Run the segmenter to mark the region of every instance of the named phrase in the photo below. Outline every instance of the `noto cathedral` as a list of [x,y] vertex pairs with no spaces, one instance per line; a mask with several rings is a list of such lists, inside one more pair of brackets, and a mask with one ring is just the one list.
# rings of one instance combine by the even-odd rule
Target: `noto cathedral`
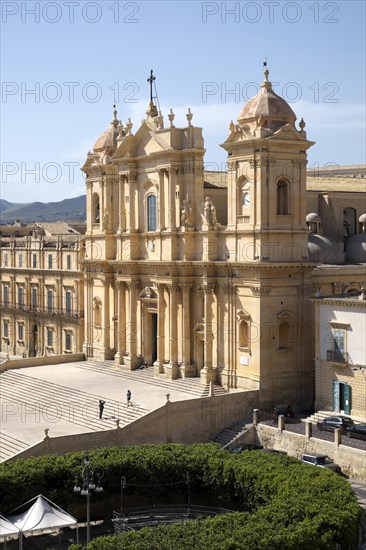
[[[308,140],[303,119],[296,127],[296,115],[287,103],[273,91],[267,68],[259,93],[242,108],[235,122],[230,123],[228,137],[221,146],[227,153],[227,188],[223,197],[204,182],[204,141],[201,128],[192,123],[193,114],[188,108],[185,127],[177,127],[172,109],[165,122],[151,95],[146,118],[133,134],[131,119],[125,124],[118,120],[116,112],[108,130],[99,137],[83,166],[87,190],[87,226],[83,261],[85,296],[85,334],[83,350],[87,358],[114,359],[117,367],[134,370],[144,364],[152,367],[155,375],[171,379],[200,376],[203,384],[211,382],[222,384],[226,388],[259,389],[261,406],[270,407],[279,402],[294,403],[299,407],[312,407],[314,402],[314,338],[309,297],[321,287],[327,289],[335,280],[332,272],[315,274],[317,265],[325,262],[313,252],[324,253],[324,243],[312,242],[308,235],[318,233],[318,218],[307,219],[306,177],[307,151],[315,143]],[[334,248],[335,241],[328,239],[333,258],[327,264],[339,264]],[[362,281],[363,269],[352,273],[353,280]],[[339,285],[347,274],[337,271]]]

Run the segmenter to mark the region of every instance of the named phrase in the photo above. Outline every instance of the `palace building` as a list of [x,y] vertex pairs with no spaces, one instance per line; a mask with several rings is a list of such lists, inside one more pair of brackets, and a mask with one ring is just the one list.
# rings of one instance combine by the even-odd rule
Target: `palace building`
[[[151,98],[146,118],[134,134],[130,118],[125,126],[118,120],[116,110],[110,128],[97,140],[84,165],[87,190],[87,229],[85,237],[85,256],[82,261],[85,277],[85,356],[113,360],[119,368],[136,369],[143,363],[153,366],[155,375],[170,378],[200,376],[202,383],[217,382],[228,388],[259,389],[261,406],[270,407],[279,402],[289,402],[300,408],[314,405],[314,344],[313,323],[309,297],[330,284],[348,285],[347,278],[360,287],[365,279],[365,269],[352,266],[350,276],[345,269],[334,273],[332,264],[341,265],[345,260],[342,228],[335,238],[323,235],[320,213],[328,220],[333,208],[331,193],[318,192],[318,203],[311,197],[314,212],[309,210],[306,186],[307,150],[315,144],[307,138],[303,119],[296,127],[296,115],[287,103],[274,92],[267,71],[259,93],[242,108],[235,123],[231,122],[229,135],[221,146],[227,151],[228,165],[226,187],[205,181],[204,164],[204,142],[201,128],[192,124],[193,115],[189,108],[183,128],[176,126],[174,113],[170,109],[167,125]],[[366,210],[364,203],[352,200],[347,220],[355,220],[356,207]],[[320,271],[315,268],[325,262],[328,268]]]

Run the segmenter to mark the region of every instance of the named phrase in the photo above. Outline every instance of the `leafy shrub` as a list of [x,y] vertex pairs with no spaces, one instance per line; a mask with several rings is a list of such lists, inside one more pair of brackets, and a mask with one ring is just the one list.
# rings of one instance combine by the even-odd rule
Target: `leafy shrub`
[[[186,550],[190,549],[231,550],[246,548],[253,550],[333,550],[336,541],[344,548],[351,548],[356,533],[361,511],[352,490],[344,479],[330,472],[302,464],[295,458],[252,451],[236,455],[221,451],[213,444],[179,445],[163,445],[101,449],[89,453],[93,466],[104,470],[103,485],[106,495],[119,495],[121,477],[126,476],[127,483],[146,484],[181,482],[188,470],[190,475],[192,492],[207,494],[242,511],[203,520],[188,521],[173,525],[142,529],[117,536],[102,537],[91,542],[89,550],[117,550],[127,548],[131,550]],[[59,457],[49,456],[0,464],[0,481],[1,509],[4,514],[40,492],[64,508],[77,499],[72,492],[75,474],[82,471],[84,455],[80,453],[70,453]],[[165,496],[185,496],[187,489],[185,483],[166,490]],[[143,496],[147,490],[143,487],[127,486],[126,491]],[[74,545],[69,549],[80,550],[81,546]]]

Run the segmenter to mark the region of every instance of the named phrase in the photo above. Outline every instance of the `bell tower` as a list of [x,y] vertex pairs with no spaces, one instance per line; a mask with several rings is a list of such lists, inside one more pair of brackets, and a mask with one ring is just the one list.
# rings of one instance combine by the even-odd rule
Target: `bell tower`
[[307,241],[308,233],[305,221],[306,213],[306,175],[307,149],[315,143],[307,140],[304,120],[300,122],[298,130],[295,126],[296,116],[287,102],[273,91],[272,85],[268,78],[270,72],[266,69],[259,93],[248,102],[238,114],[238,124],[230,123],[230,135],[222,146],[228,153],[228,229],[237,232],[237,260],[292,261],[302,261],[307,259]]

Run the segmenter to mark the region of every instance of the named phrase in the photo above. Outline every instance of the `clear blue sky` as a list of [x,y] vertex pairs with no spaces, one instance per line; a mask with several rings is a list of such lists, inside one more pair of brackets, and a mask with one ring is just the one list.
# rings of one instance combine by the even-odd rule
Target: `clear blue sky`
[[[149,89],[146,81],[150,68],[154,69],[161,108],[164,115],[172,107],[176,113],[176,126],[185,126],[185,112],[190,106],[194,115],[193,122],[203,128],[206,150],[206,164],[210,170],[224,167],[226,153],[218,146],[226,140],[230,120],[236,118],[242,106],[256,91],[256,87],[263,79],[263,62],[267,57],[271,81],[277,83],[274,90],[289,101],[299,120],[304,116],[309,139],[318,142],[310,151],[309,165],[364,163],[365,137],[365,1],[325,1],[202,2],[198,1],[152,2],[107,0],[101,1],[2,1],[1,56],[2,95],[1,100],[1,151],[2,175],[1,198],[15,202],[52,201],[84,194],[84,179],[80,169],[88,151],[112,119],[113,104],[117,103],[118,115],[124,122],[131,116],[136,131],[147,109]],[[26,92],[36,89],[36,95]]]

